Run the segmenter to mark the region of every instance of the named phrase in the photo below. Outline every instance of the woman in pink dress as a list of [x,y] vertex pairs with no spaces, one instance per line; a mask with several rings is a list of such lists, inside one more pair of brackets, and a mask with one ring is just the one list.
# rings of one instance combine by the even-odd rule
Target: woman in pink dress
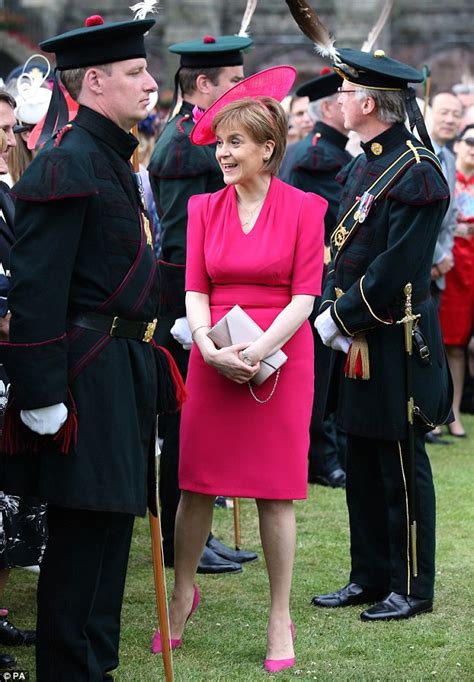
[[462,424],[460,409],[465,373],[466,349],[474,329],[474,125],[468,125],[461,132],[454,146],[456,154],[456,174],[455,199],[457,210],[457,226],[455,231],[453,252],[454,266],[446,275],[446,287],[443,292],[440,309],[440,318],[447,357],[453,381],[453,410],[455,421],[447,426],[450,435],[457,437],[465,437],[466,433]]
[[[306,498],[309,431],[313,394],[313,337],[307,320],[321,287],[325,200],[287,185],[275,177],[285,151],[287,119],[279,103],[271,97],[248,97],[229,104],[212,116],[212,130],[217,140],[216,156],[221,166],[226,187],[219,192],[191,197],[189,207],[186,288],[187,315],[194,339],[187,380],[188,398],[183,408],[181,425],[180,474],[181,499],[177,514],[175,540],[175,583],[170,607],[171,647],[180,646],[186,619],[198,604],[198,590],[193,586],[197,564],[211,526],[214,497],[218,495],[256,498],[261,539],[269,577],[271,602],[267,634],[266,671],[275,672],[294,665],[293,632],[289,603],[296,537],[293,500]],[[207,333],[236,303],[265,331],[256,341],[217,349]],[[252,386],[251,381],[259,369],[261,360],[281,348],[289,358],[278,374],[274,374],[260,386]],[[194,142],[196,129],[206,124],[200,119],[191,137]],[[225,95],[242,88],[244,81]]]

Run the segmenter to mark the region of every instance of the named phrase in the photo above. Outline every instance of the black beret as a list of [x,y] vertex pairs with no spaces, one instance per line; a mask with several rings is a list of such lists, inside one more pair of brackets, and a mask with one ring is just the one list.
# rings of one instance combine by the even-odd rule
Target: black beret
[[151,29],[155,22],[151,19],[110,23],[105,23],[101,17],[97,15],[88,18],[85,23],[85,27],[69,31],[42,42],[40,46],[43,51],[55,53],[58,70],[64,70],[104,64],[130,59],[146,57],[144,42],[144,34]]
[[328,67],[324,67],[321,71],[319,76],[305,82],[296,91],[296,96],[301,97],[307,96],[312,102],[335,94],[338,88],[342,83],[343,78]]
[[409,83],[422,82],[424,78],[422,73],[408,65],[386,56],[384,50],[377,50],[373,53],[347,48],[337,49],[341,62],[333,67],[337,73],[350,83],[368,88],[386,90],[403,90],[407,88]]

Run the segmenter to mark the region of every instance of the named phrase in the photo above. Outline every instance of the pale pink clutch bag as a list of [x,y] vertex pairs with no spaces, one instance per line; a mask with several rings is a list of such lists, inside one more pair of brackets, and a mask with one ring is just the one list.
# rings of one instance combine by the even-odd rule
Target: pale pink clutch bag
[[[240,306],[235,305],[207,334],[217,347],[221,348],[239,343],[252,342],[259,338],[263,334],[263,330],[259,326]],[[276,372],[287,361],[288,357],[283,351],[279,350],[261,361],[259,372],[253,377],[252,382],[259,386]]]

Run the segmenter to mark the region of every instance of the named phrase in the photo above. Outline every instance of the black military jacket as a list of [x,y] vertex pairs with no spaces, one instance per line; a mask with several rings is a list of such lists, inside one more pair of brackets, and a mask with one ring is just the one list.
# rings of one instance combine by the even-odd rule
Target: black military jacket
[[161,224],[161,260],[165,263],[160,263],[162,294],[161,314],[165,316],[169,315],[175,318],[185,316],[185,273],[188,202],[191,195],[218,191],[224,187],[222,172],[216,160],[214,146],[203,146],[193,145],[189,136],[194,125],[192,116],[193,104],[184,101],[178,113],[166,126],[156,143],[149,166],[150,180]]
[[[365,220],[357,223],[339,251],[334,251],[322,295],[321,312],[330,306],[333,320],[344,335],[351,336],[364,331],[367,340],[370,366],[370,380],[348,378],[341,369],[346,357],[340,352],[334,352],[330,403],[337,397],[339,425],[350,433],[368,437],[396,440],[407,437],[404,335],[403,326],[397,323],[404,315],[404,286],[410,281],[413,288],[414,312],[421,315],[419,327],[430,350],[429,362],[425,365],[416,350],[413,359],[414,389],[415,403],[424,416],[418,415],[418,424],[442,424],[448,417],[451,405],[450,382],[437,313],[429,294],[432,258],[438,232],[447,204],[449,192],[441,171],[428,161],[415,161],[394,185],[373,204]],[[396,124],[363,146],[364,152],[338,174],[343,187],[339,215],[340,219],[379,175],[387,169],[407,148],[407,140],[417,147],[421,145],[402,124]]]
[[309,135],[299,143],[293,166],[289,178],[290,184],[306,192],[314,192],[325,198],[328,202],[328,209],[325,216],[325,244],[329,245],[330,234],[334,229],[339,208],[339,202],[342,189],[340,183],[335,180],[339,171],[352,160],[351,154],[345,150],[348,138],[334,128],[318,121]]
[[13,190],[16,197],[15,244],[11,253],[12,288],[8,299],[12,313],[9,343],[0,346],[11,382],[15,410],[32,409],[65,402],[71,413],[77,411],[77,442],[68,454],[61,454],[53,437],[39,436],[35,443],[38,453],[2,456],[2,474],[6,491],[34,495],[42,500],[66,507],[141,514],[146,512],[148,463],[154,449],[154,430],[156,418],[157,372],[152,345],[77,327],[69,322],[74,314],[93,311],[132,320],[149,321],[157,316],[158,286],[156,260],[144,230],[138,194],[129,159],[137,143],[135,138],[95,111],[81,106],[76,119],[40,152]]

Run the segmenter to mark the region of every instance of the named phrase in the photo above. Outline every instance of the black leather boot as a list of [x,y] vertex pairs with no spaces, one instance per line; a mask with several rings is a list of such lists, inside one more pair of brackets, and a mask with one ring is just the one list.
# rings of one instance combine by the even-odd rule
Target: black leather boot
[[0,645],[13,646],[29,646],[35,644],[36,640],[36,632],[32,630],[22,630],[17,628],[6,619],[6,617],[0,618]]

